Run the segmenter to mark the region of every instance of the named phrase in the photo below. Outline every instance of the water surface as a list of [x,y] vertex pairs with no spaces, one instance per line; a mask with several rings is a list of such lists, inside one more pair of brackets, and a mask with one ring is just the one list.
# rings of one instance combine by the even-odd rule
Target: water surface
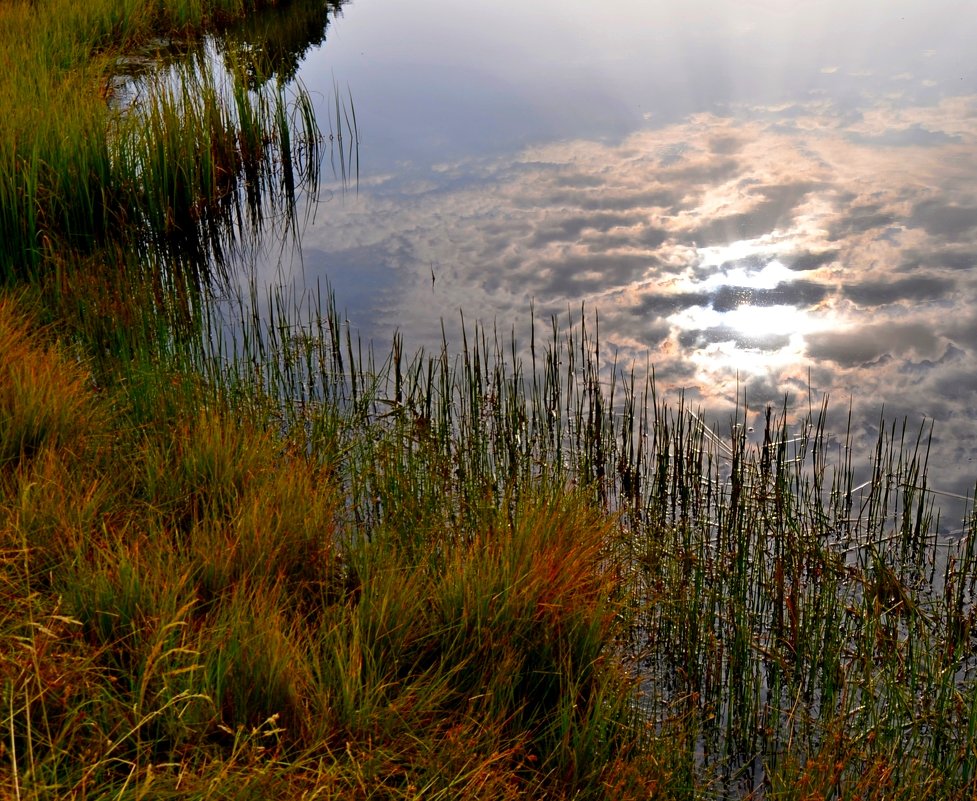
[[652,365],[664,396],[680,393],[719,416],[739,398],[757,409],[788,396],[800,406],[829,394],[841,425],[851,402],[855,432],[871,439],[879,418],[936,422],[931,472],[935,487],[969,496],[977,468],[977,65],[970,53],[977,38],[977,11],[972,2],[772,2],[695,2],[511,0],[353,0],[331,21],[327,41],[310,52],[298,70],[299,79],[322,98],[320,117],[329,120],[336,86],[354,98],[358,129],[360,170],[357,192],[328,185],[298,253],[271,249],[259,267],[259,281],[302,289],[328,280],[352,324],[383,351],[395,329],[404,333],[408,346],[438,346],[443,318],[451,337],[461,313],[527,336],[531,302],[540,321],[584,307],[599,314],[602,348],[624,364]]

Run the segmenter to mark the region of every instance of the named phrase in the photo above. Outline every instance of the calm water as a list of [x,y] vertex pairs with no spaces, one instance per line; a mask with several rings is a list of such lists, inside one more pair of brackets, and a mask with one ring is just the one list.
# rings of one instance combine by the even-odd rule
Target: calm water
[[308,52],[298,77],[321,97],[321,118],[330,119],[335,86],[353,97],[359,132],[359,191],[328,186],[297,254],[270,249],[258,267],[258,281],[301,289],[328,279],[354,327],[384,351],[395,328],[415,347],[439,342],[442,318],[455,331],[460,312],[527,336],[531,300],[540,321],[582,306],[599,313],[602,347],[625,363],[652,364],[664,397],[680,393],[719,415],[744,394],[751,407],[829,396],[841,420],[852,402],[854,428],[870,437],[879,418],[936,421],[930,480],[940,489],[969,496],[977,470],[977,63],[977,3],[915,0],[814,1],[532,0],[353,0],[330,22],[325,43]]

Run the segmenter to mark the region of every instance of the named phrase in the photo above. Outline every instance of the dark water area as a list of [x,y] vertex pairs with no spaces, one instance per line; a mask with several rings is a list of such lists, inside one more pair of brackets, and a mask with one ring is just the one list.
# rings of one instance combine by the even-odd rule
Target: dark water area
[[[907,421],[910,434],[934,424],[928,478],[941,503],[971,496],[977,471],[977,136],[977,9],[972,2],[718,2],[536,0],[532,3],[431,0],[353,0],[331,17],[324,42],[313,41],[286,67],[317,99],[322,128],[342,127],[334,106],[337,91],[356,105],[359,178],[352,187],[345,167],[328,171],[299,248],[270,243],[252,265],[259,292],[277,286],[296,296],[328,282],[354,329],[384,353],[395,330],[403,333],[407,347],[440,347],[442,326],[455,343],[461,314],[527,340],[532,306],[539,326],[584,308],[599,316],[602,353],[625,366],[652,367],[662,397],[683,397],[721,423],[737,403],[757,410],[788,401],[803,411],[829,396],[836,431],[851,423],[853,441],[869,455],[880,419]],[[958,506],[940,528],[960,528]]]

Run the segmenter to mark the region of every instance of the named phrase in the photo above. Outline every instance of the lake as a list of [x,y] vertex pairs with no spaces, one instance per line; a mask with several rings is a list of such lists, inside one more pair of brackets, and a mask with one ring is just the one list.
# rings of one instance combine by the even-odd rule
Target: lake
[[[977,470],[977,90],[977,9],[972,2],[772,2],[533,1],[353,0],[331,17],[324,41],[307,51],[297,76],[318,100],[323,129],[335,127],[336,92],[356,111],[358,176],[345,175],[336,160],[298,249],[267,245],[253,265],[259,287],[283,286],[296,294],[328,281],[353,328],[385,352],[395,330],[403,334],[408,347],[439,347],[443,330],[456,343],[462,313],[526,340],[532,315],[545,327],[552,316],[599,315],[601,353],[625,366],[652,367],[661,396],[684,398],[722,426],[737,401],[761,415],[765,404],[789,402],[804,411],[829,395],[839,431],[851,413],[853,438],[869,451],[880,420],[909,421],[909,431],[934,422],[929,484],[951,497],[971,495]],[[960,529],[960,518],[949,515],[940,528]]]

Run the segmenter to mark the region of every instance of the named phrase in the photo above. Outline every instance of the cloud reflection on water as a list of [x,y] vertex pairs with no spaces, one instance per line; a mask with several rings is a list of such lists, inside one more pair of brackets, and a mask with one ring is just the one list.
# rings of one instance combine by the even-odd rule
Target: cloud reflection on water
[[[977,310],[977,96],[945,97],[929,105],[898,107],[885,101],[852,117],[824,99],[781,107],[740,108],[735,117],[699,113],[680,123],[636,132],[616,143],[581,139],[526,148],[513,157],[462,160],[438,165],[428,173],[381,176],[360,187],[359,197],[331,206],[327,223],[311,230],[304,241],[306,266],[329,275],[334,264],[389,269],[390,284],[375,288],[370,309],[360,309],[358,324],[381,341],[397,327],[415,344],[431,344],[439,316],[452,325],[459,311],[523,331],[531,298],[543,318],[585,305],[600,312],[602,341],[625,362],[651,360],[664,389],[680,390],[709,407],[719,408],[745,389],[752,405],[778,401],[787,390],[827,392],[843,406],[850,396],[867,418],[884,402],[887,416],[936,417],[938,441],[951,444],[956,459],[972,460],[977,442]],[[974,477],[941,477],[962,492]]]

